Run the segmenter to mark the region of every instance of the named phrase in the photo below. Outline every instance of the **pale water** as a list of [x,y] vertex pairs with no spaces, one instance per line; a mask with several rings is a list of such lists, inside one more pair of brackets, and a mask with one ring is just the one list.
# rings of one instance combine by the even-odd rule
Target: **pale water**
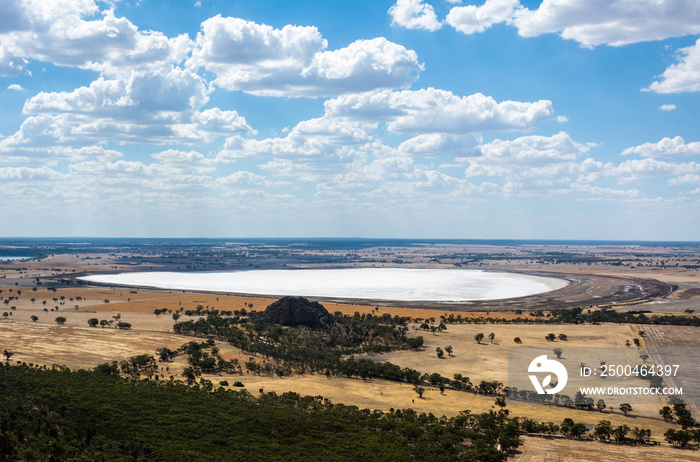
[[105,275],[95,275],[79,278],[91,282],[171,289],[211,291],[276,296],[293,295],[332,298],[409,301],[458,301],[503,299],[532,295],[559,289],[569,284],[567,280],[512,273],[457,269],[356,268],[341,269],[262,270],[218,272],[135,272]]

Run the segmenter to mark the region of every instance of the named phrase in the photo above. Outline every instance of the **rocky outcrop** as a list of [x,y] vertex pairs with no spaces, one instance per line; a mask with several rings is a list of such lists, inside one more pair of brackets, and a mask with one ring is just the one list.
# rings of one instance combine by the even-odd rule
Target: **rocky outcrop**
[[255,317],[255,321],[278,324],[286,326],[292,326],[303,325],[317,327],[331,324],[332,320],[332,316],[322,305],[317,302],[308,300],[307,298],[296,296],[286,296],[269,305],[264,312],[260,313]]

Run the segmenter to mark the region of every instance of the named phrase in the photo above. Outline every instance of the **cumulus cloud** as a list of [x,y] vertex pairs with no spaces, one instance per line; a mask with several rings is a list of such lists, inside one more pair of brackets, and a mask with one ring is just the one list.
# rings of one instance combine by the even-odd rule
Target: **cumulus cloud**
[[546,100],[531,102],[505,101],[498,103],[491,97],[478,93],[470,96],[460,97],[448,91],[430,88],[420,90],[382,91],[340,96],[325,103],[326,112],[329,116],[365,120],[386,121],[388,130],[399,133],[443,133],[460,134],[487,131],[529,130],[539,123],[550,118],[553,112],[551,102]]
[[700,33],[700,3],[693,0],[640,0],[636,1],[618,0],[544,0],[536,10],[522,9],[516,13],[514,23],[522,36],[531,37],[549,33],[559,33],[563,38],[575,40],[584,46],[589,47],[605,44],[613,46],[620,46],[638,42],[649,41]]
[[15,181],[38,180],[53,180],[62,178],[63,175],[46,166],[36,168],[26,167],[4,167],[0,168],[0,178],[4,181]]
[[449,154],[456,157],[473,155],[481,141],[481,137],[477,135],[452,135],[440,133],[430,133],[418,135],[403,142],[398,147],[398,151],[403,154],[421,157],[435,157]]
[[649,87],[643,90],[664,94],[692,92],[700,91],[700,39],[698,39],[694,45],[680,50],[678,63],[670,66],[660,76],[661,79],[652,83]]
[[178,142],[186,143],[207,142],[220,135],[230,136],[234,133],[255,132],[236,111],[223,111],[217,108],[208,109],[201,112],[197,109],[208,101],[208,91],[202,78],[189,70],[172,68],[167,71],[142,71],[112,79],[99,78],[86,87],[81,87],[71,92],[42,92],[26,101],[23,111],[32,116],[25,120],[19,131],[0,142],[0,147],[4,146],[83,145],[98,142],[118,141],[163,143]]
[[685,174],[668,180],[668,184],[673,186],[688,185],[700,185],[700,174]]
[[315,27],[285,26],[281,29],[236,18],[224,18],[219,15],[202,22],[202,31],[198,34],[195,47],[187,64],[191,68],[203,68],[216,74],[215,84],[229,90],[238,90],[257,95],[270,96],[315,97],[370,90],[377,88],[395,88],[404,87],[412,83],[423,67],[418,61],[416,53],[381,37],[370,40],[359,40],[344,48],[326,52],[327,44]]
[[23,91],[24,89],[21,85],[17,84],[12,84],[7,87],[8,90],[19,91]]
[[678,136],[672,138],[666,137],[655,143],[646,143],[625,149],[621,155],[628,155],[633,154],[640,155],[644,157],[661,158],[670,158],[694,156],[700,155],[700,142],[696,142],[686,143],[682,137]]
[[438,30],[442,27],[442,23],[438,19],[432,6],[423,2],[423,0],[398,0],[388,11],[392,18],[392,25],[396,25],[410,29],[422,29],[432,31]]
[[[73,1],[25,0],[10,2],[9,8],[17,21],[18,26],[8,26],[6,21],[0,22],[0,75],[16,75],[33,59],[61,65],[96,70],[107,74],[114,75],[134,69],[158,68],[182,61],[190,50],[191,42],[185,34],[174,38],[168,38],[158,31],[141,31],[127,19],[115,17],[111,10],[101,11],[92,0]],[[102,18],[90,20],[83,19],[101,12]]]
[[372,140],[371,132],[377,125],[360,122],[349,122],[336,119],[322,118],[317,118],[301,122],[291,129],[287,136],[282,138],[270,138],[259,140],[234,136],[227,139],[223,149],[217,156],[217,161],[231,161],[242,158],[261,158],[265,157],[288,158],[322,158],[345,159],[353,157],[355,153],[355,146],[366,144]]
[[542,136],[526,136],[511,140],[495,140],[480,147],[482,155],[466,159],[468,167],[465,173],[466,177],[487,176],[500,176],[510,180],[530,178],[544,178],[560,181],[571,181],[572,175],[581,175],[585,169],[581,168],[577,160],[581,154],[588,152],[589,148],[585,145],[573,141],[567,133],[561,132],[550,137]]
[[672,111],[676,109],[676,105],[674,104],[665,104],[659,107],[659,109],[663,111],[668,112]]
[[471,34],[484,32],[493,25],[498,23],[509,22],[513,17],[517,10],[521,8],[519,0],[486,0],[482,6],[469,5],[452,8],[446,18],[446,22],[459,31],[465,34]]

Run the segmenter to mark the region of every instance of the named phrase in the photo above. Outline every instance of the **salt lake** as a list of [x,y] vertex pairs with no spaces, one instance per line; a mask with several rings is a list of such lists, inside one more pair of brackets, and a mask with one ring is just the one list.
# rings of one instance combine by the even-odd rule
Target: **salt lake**
[[457,269],[360,268],[344,269],[286,269],[216,272],[134,272],[86,276],[79,278],[87,282],[168,289],[208,291],[275,296],[295,295],[326,298],[408,301],[472,301],[502,299],[520,297],[556,290],[569,285],[567,280],[515,273]]

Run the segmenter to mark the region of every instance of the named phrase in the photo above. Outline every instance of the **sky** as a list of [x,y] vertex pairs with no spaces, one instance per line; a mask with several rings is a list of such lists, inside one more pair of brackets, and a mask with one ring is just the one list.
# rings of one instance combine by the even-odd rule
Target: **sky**
[[2,0],[0,10],[0,237],[377,237],[386,238],[700,240],[700,2],[693,0],[469,0],[328,1]]

